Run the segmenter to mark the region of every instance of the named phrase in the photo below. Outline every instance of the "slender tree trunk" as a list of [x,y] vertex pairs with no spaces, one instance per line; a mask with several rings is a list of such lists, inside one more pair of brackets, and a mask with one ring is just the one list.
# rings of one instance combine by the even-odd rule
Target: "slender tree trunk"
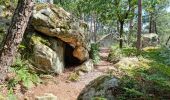
[[130,44],[131,40],[132,33],[133,27],[133,19],[131,19],[129,23],[129,28],[128,41],[128,46]]
[[155,33],[158,34],[157,27],[157,25],[156,20],[154,25],[156,26],[154,26],[155,30]]
[[33,0],[19,0],[18,3],[17,7],[13,16],[11,24],[9,28],[6,36],[3,41],[2,49],[0,51],[0,83],[2,83],[4,82],[7,75],[8,69],[8,68],[13,62],[13,60],[17,52],[18,48],[19,45],[22,40],[23,36],[24,33],[27,26],[27,24],[32,13],[33,5],[34,5]]
[[97,31],[96,22],[96,14],[94,14],[93,18],[94,24],[93,22],[94,26],[94,41],[96,44],[97,38],[97,34],[96,29]]
[[122,36],[123,34],[123,30],[124,22],[120,22],[120,34],[119,32],[120,35],[119,37],[120,39],[119,43],[120,41],[119,46],[121,49],[123,46],[123,40]]
[[149,24],[149,33],[151,33],[152,21],[151,22],[152,18],[152,14],[150,12]]
[[120,29],[119,25],[119,21],[117,21],[117,32],[121,32],[118,30]]
[[142,21],[142,0],[138,0],[138,26],[137,39],[137,45],[136,45],[138,52],[140,51],[141,47],[141,35]]
[[150,13],[150,17],[149,26],[149,33],[155,33],[156,29],[155,31],[155,22],[153,13]]
[[91,20],[90,18],[91,24],[90,32],[93,33],[93,18],[91,14]]

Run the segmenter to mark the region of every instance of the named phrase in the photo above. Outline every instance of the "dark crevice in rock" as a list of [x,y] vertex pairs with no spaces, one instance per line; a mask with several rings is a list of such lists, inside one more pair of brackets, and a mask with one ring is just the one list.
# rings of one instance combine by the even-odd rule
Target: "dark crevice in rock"
[[65,66],[66,68],[73,67],[80,65],[81,65],[81,61],[75,57],[73,55],[74,48],[72,47],[68,44],[66,44],[65,47],[65,57],[64,55],[65,59],[64,57],[65,62]]

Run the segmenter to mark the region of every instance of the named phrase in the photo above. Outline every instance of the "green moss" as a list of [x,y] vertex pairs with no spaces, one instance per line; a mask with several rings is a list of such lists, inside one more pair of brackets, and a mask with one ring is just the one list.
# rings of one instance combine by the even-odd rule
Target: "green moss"
[[33,35],[31,38],[32,42],[35,44],[40,43],[44,44],[48,46],[50,46],[50,44],[49,40],[44,38],[37,35]]
[[36,5],[35,9],[38,11],[42,10],[40,9],[48,8],[59,7],[57,5],[53,5],[49,4],[40,3]]
[[101,86],[100,86],[103,82],[109,80],[113,78],[112,76],[108,75],[103,75],[101,76],[96,79],[92,81],[91,82],[89,86],[87,87],[91,86],[89,87],[93,88],[97,90],[103,90],[101,88],[103,87]]

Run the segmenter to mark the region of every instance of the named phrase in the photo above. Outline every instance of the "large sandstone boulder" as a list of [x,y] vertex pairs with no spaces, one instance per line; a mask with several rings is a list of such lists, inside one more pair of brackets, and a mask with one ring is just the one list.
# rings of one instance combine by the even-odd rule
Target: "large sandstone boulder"
[[89,83],[83,90],[78,97],[77,100],[99,100],[94,98],[105,98],[107,100],[115,100],[115,98],[113,94],[114,88],[116,88],[118,85],[118,80],[115,78],[111,76],[103,75],[105,76],[101,76]]
[[31,62],[34,66],[34,69],[41,72],[48,73],[55,73],[59,74],[63,72],[65,64],[64,63],[64,53],[65,47],[63,42],[62,41],[51,38],[46,39],[39,35],[32,35],[30,39],[30,43],[29,44],[32,48],[32,54],[30,54],[31,56]]
[[153,33],[149,33],[147,34],[143,34],[142,37],[142,47],[153,46],[154,46],[158,45],[159,41],[159,36],[157,34]]
[[36,5],[33,11],[33,13],[32,24],[35,29],[36,30],[46,35],[51,37],[55,37],[62,40],[64,42],[68,44],[74,48],[73,55],[75,57],[81,61],[82,62],[88,59],[89,58],[88,49],[88,44],[87,39],[88,41],[88,35],[86,31],[87,24],[81,21],[79,21],[73,18],[70,14],[71,13],[66,12],[63,8],[48,4],[39,4],[37,5]]

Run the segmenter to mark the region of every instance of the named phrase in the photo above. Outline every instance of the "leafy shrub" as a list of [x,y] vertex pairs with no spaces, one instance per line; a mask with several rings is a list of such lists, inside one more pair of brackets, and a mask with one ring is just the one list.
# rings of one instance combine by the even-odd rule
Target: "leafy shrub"
[[113,62],[111,63],[116,63],[123,57],[136,56],[137,54],[137,50],[134,48],[127,47],[125,48],[120,49],[118,46],[112,46],[110,50],[110,52],[108,56],[108,61]]
[[[138,56],[140,64],[139,68],[135,68],[130,70],[123,70],[125,74],[122,78],[121,76],[119,86],[119,90],[117,93],[117,99],[120,100],[153,100],[157,99],[162,100],[168,100],[170,97],[170,83],[169,85],[170,79],[170,69],[169,64],[165,61],[170,58],[169,53],[170,52],[168,48],[152,47],[146,47],[148,48],[144,48],[140,56]],[[128,50],[128,52],[130,51],[134,53],[124,53],[123,48],[121,53],[123,56],[127,56],[135,54],[135,52],[130,50]],[[129,75],[129,71],[133,72],[133,74]]]
[[99,53],[100,49],[99,51],[99,45],[96,43],[92,43],[91,46],[91,50],[90,55],[93,60],[93,61],[96,65],[100,60],[100,56]]
[[116,63],[120,60],[121,56],[122,58],[121,49],[118,49],[120,48],[116,46],[112,46],[110,50],[110,52],[108,56],[108,61],[115,63]]

